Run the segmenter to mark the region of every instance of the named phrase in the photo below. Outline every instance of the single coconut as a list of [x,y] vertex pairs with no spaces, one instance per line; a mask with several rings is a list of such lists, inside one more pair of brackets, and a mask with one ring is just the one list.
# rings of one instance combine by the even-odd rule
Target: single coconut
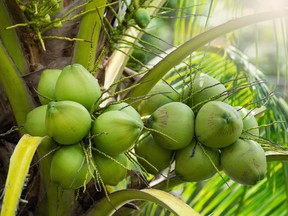
[[235,107],[236,111],[237,110],[241,117],[243,121],[243,134],[246,135],[258,138],[260,133],[259,130],[259,126],[257,121],[254,115],[250,111],[243,107]]
[[223,170],[227,175],[229,177],[236,182],[246,185],[254,185],[265,177],[266,173],[267,165],[266,159],[265,152],[261,146],[256,142],[252,140],[246,140],[238,139],[235,143],[221,150],[221,154],[220,159]]
[[153,129],[151,133],[156,143],[166,149],[175,150],[183,148],[190,144],[194,135],[194,113],[190,107],[183,103],[179,102],[171,102],[160,107],[154,112],[152,114],[147,121],[147,127]]
[[78,64],[72,64],[64,67],[57,81],[55,88],[55,96],[58,101],[69,100],[77,102],[83,105],[89,112],[95,103],[96,105],[100,97],[101,93],[100,87],[96,78],[86,69],[82,65]]
[[150,15],[147,9],[143,8],[138,8],[135,13],[133,17],[137,25],[141,28],[146,28],[150,22]]
[[38,84],[37,88],[38,94],[39,92],[38,97],[42,105],[48,104],[51,100],[55,100],[56,99],[55,94],[55,87],[58,79],[60,75],[61,71],[60,69],[45,69],[41,74]]
[[105,112],[98,116],[92,124],[92,129],[91,127],[92,135],[94,136],[93,140],[96,148],[105,153],[112,156],[120,154],[126,151],[132,147],[134,143],[139,137],[143,128],[143,123],[138,121],[139,120],[133,118],[124,112],[115,110],[113,111]]
[[63,146],[55,152],[52,158],[51,164],[50,175],[52,182],[53,182],[59,185],[64,189],[77,189],[87,184],[92,178],[93,169],[92,164],[93,160],[89,166],[86,161],[85,155],[80,144],[75,144],[68,146]]
[[116,110],[121,111],[129,115],[129,116],[142,123],[141,117],[140,115],[132,106],[125,102],[120,102],[122,103],[112,104],[107,106],[104,110],[104,112],[113,111],[118,111]]
[[137,158],[138,162],[142,165],[145,170],[150,173],[155,175],[166,168],[169,167],[173,153],[173,151],[171,150],[166,149],[157,144],[153,138],[151,134],[146,134],[135,144],[134,148],[135,152],[138,157]]
[[201,148],[200,144],[193,140],[189,145],[182,149],[176,151],[175,162],[175,173],[180,179],[184,181],[193,182],[202,181],[210,178],[216,174],[220,169],[220,155],[219,150],[203,146]]
[[93,153],[93,156],[97,171],[104,184],[108,185],[115,186],[121,181],[126,178],[127,172],[127,168],[128,160],[125,154],[121,153],[123,154],[116,155],[112,157],[107,157],[99,153]]
[[204,145],[214,148],[223,148],[228,146],[235,142],[240,136],[242,132],[243,126],[243,122],[241,117],[239,113],[230,105],[220,101],[210,101],[203,105],[199,111],[196,116],[195,123],[195,133],[198,140]]
[[189,106],[192,107],[196,106],[194,110],[197,110],[206,102],[213,100],[217,100],[221,101],[225,100],[225,92],[227,92],[227,90],[225,86],[219,80],[212,77],[207,74],[203,73],[201,73],[195,77],[191,83],[184,90],[184,99]]
[[168,103],[173,102],[179,101],[179,95],[172,87],[165,83],[157,83],[150,91],[147,95],[147,98],[143,99],[139,105],[138,105],[137,109],[141,115],[142,116],[150,115],[151,114],[158,108],[163,105]]
[[43,136],[47,135],[47,133],[45,123],[46,113],[47,109],[47,105],[44,105],[37,107],[32,110],[27,114],[26,119],[24,125],[24,130],[29,134],[32,136],[39,136],[43,137]]
[[50,102],[48,105],[46,114],[45,123],[47,134],[60,144],[66,145],[73,144],[80,142],[89,132],[91,125],[92,120],[91,119],[90,114],[84,106],[76,102],[70,101],[61,101],[57,102]]

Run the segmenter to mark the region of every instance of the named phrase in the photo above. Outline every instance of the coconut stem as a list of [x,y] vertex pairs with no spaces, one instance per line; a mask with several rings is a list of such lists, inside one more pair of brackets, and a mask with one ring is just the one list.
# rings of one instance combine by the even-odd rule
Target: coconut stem
[[145,115],[147,116],[142,116],[141,119],[145,126],[147,126],[148,123],[149,125],[149,119],[151,115]]

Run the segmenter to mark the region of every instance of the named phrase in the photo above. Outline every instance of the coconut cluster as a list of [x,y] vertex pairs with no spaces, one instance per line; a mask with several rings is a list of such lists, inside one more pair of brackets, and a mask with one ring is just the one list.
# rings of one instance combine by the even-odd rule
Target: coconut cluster
[[127,173],[128,159],[125,154],[133,145],[140,135],[144,125],[138,112],[126,103],[111,104],[103,109],[99,115],[94,112],[98,109],[100,100],[102,94],[97,79],[87,70],[81,64],[73,64],[65,67],[61,70],[49,69],[43,71],[40,78],[37,89],[41,106],[38,106],[27,114],[24,130],[31,135],[36,136],[47,136],[55,145],[55,150],[52,157],[50,172],[51,181],[59,185],[65,189],[76,189],[81,187],[88,183],[94,177],[100,178],[103,184],[112,185],[116,185],[125,178]]
[[167,84],[159,83],[151,90],[146,99],[142,101],[138,107],[139,114],[146,116],[145,126],[148,128],[141,136],[134,148],[138,158],[139,163],[150,173],[155,175],[159,172],[175,164],[175,173],[181,180],[190,182],[201,181],[208,179],[220,172],[224,171],[227,176],[231,179],[241,184],[248,185],[253,185],[265,177],[266,171],[266,158],[265,153],[261,146],[255,140],[259,139],[259,127],[257,121],[250,111],[243,107],[234,107],[228,104],[227,99],[227,89],[220,81],[206,74],[201,73],[182,90],[178,92]]
[[[48,136],[56,147],[52,157],[50,172],[51,181],[66,189],[76,189],[82,187],[94,178],[98,178],[104,184],[115,186],[121,181],[126,178],[128,167],[132,169],[136,166],[151,174],[155,175],[169,167],[173,167],[177,176],[184,181],[199,181],[206,180],[222,170],[232,179],[242,184],[251,185],[264,178],[266,170],[266,160],[265,153],[259,144],[253,141],[253,137],[259,137],[259,131],[256,119],[248,110],[242,107],[233,107],[225,101],[226,87],[217,80],[205,74],[200,74],[179,93],[166,83],[157,83],[136,108],[122,101],[110,103],[103,107],[99,107],[102,93],[96,78],[80,64],[73,64],[65,67],[61,70],[47,69],[42,72],[37,89],[40,101],[42,105],[37,107],[28,113],[24,127],[26,132],[34,136]],[[128,161],[128,151],[130,156]]]

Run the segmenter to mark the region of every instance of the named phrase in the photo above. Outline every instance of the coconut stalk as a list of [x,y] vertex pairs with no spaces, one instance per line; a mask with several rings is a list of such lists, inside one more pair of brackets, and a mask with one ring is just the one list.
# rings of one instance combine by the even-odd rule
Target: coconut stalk
[[[117,82],[121,78],[122,74],[123,71],[127,63],[134,48],[134,46],[143,33],[140,28],[135,28],[134,26],[130,26],[126,31],[121,39],[119,44],[117,45],[117,49],[113,52],[105,69],[104,89],[109,89],[109,92],[112,93],[116,90],[116,86],[110,86],[113,84]],[[166,1],[164,0],[155,0],[153,1],[145,1],[147,2],[145,3],[150,2],[149,6],[147,10],[150,16],[156,14],[159,9]]]
[[77,63],[81,64],[90,71],[94,69],[97,47],[99,35],[101,31],[101,26],[103,15],[105,10],[106,0],[92,0],[86,5],[84,13],[87,12],[82,17],[80,25],[78,34],[78,38],[80,38],[90,42],[91,43],[77,41],[75,45],[74,54],[72,61],[73,63]]
[[275,152],[277,151],[271,151],[269,150],[265,152],[266,154],[267,162],[273,162],[278,161],[287,162],[288,160],[288,150],[282,152],[281,150],[281,152],[279,151]]

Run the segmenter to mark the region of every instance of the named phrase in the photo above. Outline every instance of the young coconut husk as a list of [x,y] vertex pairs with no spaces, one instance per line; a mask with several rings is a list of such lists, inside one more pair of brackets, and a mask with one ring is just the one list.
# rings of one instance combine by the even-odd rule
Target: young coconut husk
[[171,102],[160,107],[154,112],[152,114],[147,121],[147,127],[152,129],[151,133],[156,143],[166,149],[175,150],[183,148],[190,144],[193,138],[194,134],[194,113],[190,107],[183,103],[179,102]]
[[194,139],[189,145],[184,148],[177,151],[175,158],[175,171],[176,175],[180,177],[181,180],[190,182],[194,182],[206,180],[210,178],[216,174],[220,169],[220,155],[219,150],[206,147],[196,142]]
[[229,177],[236,182],[246,185],[255,185],[256,183],[264,178],[266,174],[267,164],[265,152],[261,146],[256,142],[252,140],[246,140],[238,139],[235,143],[225,148],[221,149],[221,154],[220,159],[223,170],[227,175]]
[[92,120],[90,114],[84,106],[76,102],[70,101],[60,101],[58,102],[50,102],[48,105],[46,114],[45,123],[47,134],[60,144],[67,145],[74,144],[80,142],[89,132],[91,125]]
[[239,113],[230,105],[220,101],[209,101],[202,106],[198,112],[196,116],[195,123],[195,133],[198,140],[204,145],[213,148],[223,148],[228,146],[235,142],[240,136],[242,132],[243,126],[243,122],[241,117]]

